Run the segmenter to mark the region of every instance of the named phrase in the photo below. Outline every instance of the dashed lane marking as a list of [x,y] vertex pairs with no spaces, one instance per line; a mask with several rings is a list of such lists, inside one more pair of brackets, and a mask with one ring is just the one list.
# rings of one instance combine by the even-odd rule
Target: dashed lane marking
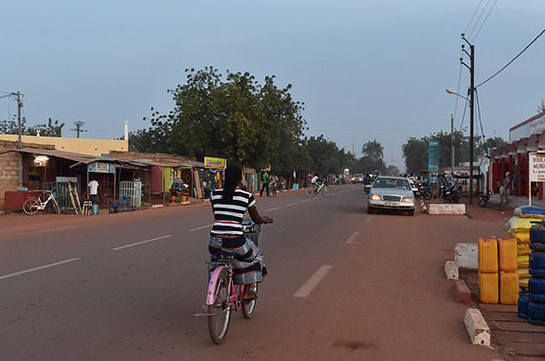
[[357,231],[353,233],[348,239],[345,243],[345,244],[349,244],[353,243],[357,236],[358,236],[359,232]]
[[275,211],[281,209],[281,207],[275,207],[265,210],[266,212]]
[[206,225],[199,227],[187,230],[190,232],[194,232],[196,231],[205,229],[210,228],[214,225],[212,224],[208,224],[210,225]]
[[295,292],[293,296],[300,298],[304,298],[308,297],[317,286],[323,280],[333,267],[332,265],[322,265],[303,285],[300,289]]
[[295,205],[299,203],[297,202],[293,202],[295,203],[290,203],[284,206],[286,207],[290,207]]
[[172,237],[172,235],[166,235],[164,236],[137,242],[118,247],[113,248],[110,250],[115,251],[116,251],[128,248],[145,244],[153,242]]
[[80,258],[71,258],[73,259],[69,259],[49,264],[29,269],[9,274],[8,275],[0,276],[0,280],[2,280],[21,275],[41,270],[62,265],[80,260]]

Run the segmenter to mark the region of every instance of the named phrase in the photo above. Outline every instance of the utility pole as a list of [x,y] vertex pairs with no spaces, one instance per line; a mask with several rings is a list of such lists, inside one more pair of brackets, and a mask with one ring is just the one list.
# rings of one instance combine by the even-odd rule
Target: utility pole
[[352,153],[355,158],[355,143],[353,140],[352,145]]
[[22,154],[20,150],[22,149],[22,110],[23,104],[22,99],[22,95],[20,91],[17,92],[18,115],[18,143],[17,147],[19,151],[18,154],[18,183],[19,187],[23,187],[23,180],[22,159]]
[[470,157],[469,194],[469,200],[470,204],[473,204],[473,167],[474,145],[474,105],[475,101],[474,97],[475,91],[474,77],[475,71],[475,50],[474,45],[469,42],[465,37],[465,34],[462,34],[462,39],[470,46],[470,50],[469,54],[465,49],[463,44],[462,49],[464,53],[469,56],[470,60],[470,66],[463,62],[463,58],[460,59],[462,64],[468,68],[470,72],[470,86],[468,90],[469,99],[470,117],[470,147],[469,152],[470,154],[469,159]]
[[451,168],[452,174],[454,177],[455,159],[455,155],[454,136],[454,121],[452,113],[451,116]]
[[78,138],[80,138],[80,133],[84,132],[88,132],[87,131],[82,129],[82,128],[85,123],[82,121],[77,121],[73,123],[76,127],[76,129],[71,129],[74,131],[76,131],[77,137]]

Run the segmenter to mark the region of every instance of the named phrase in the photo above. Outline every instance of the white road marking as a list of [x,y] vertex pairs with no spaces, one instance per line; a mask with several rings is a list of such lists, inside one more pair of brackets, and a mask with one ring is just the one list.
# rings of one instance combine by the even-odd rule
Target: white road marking
[[370,222],[373,218],[373,216],[368,216],[364,222],[364,224],[366,224]]
[[281,207],[275,207],[265,210],[267,212],[271,211],[275,211],[281,209]]
[[147,240],[136,242],[131,244],[123,245],[125,246],[116,247],[111,249],[112,251],[116,251],[132,247],[140,245],[149,243],[160,240],[172,237],[172,235],[166,235],[164,236],[163,236]]
[[301,201],[301,203],[306,203],[311,201],[311,199],[306,199],[308,200]]
[[208,224],[210,225],[206,225],[199,227],[188,230],[190,232],[192,232],[208,228],[210,228],[214,225],[212,224]]
[[332,265],[322,265],[305,283],[301,288],[294,293],[294,297],[304,298],[309,296],[312,292],[325,277],[333,267]]
[[297,202],[293,202],[295,203],[290,203],[284,206],[286,207],[290,207],[295,205],[299,203]]
[[353,243],[354,239],[355,240],[359,233],[358,231],[357,231],[353,233],[350,237],[345,243],[345,244],[349,244]]
[[6,279],[20,275],[45,269],[73,262],[80,260],[80,258],[71,258],[73,259],[69,259],[49,264],[30,269],[25,270],[18,272],[2,276],[0,276],[0,280]]

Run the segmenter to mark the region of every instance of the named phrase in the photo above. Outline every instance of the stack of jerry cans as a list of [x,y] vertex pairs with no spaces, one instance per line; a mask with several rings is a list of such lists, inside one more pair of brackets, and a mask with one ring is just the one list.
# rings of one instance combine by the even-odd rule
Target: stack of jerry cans
[[529,300],[527,316],[530,323],[538,325],[545,325],[545,223],[539,223],[532,226],[530,233],[530,247],[532,251],[529,256],[529,270],[531,277],[528,284],[528,296]]
[[478,264],[479,300],[481,303],[492,304],[497,304],[499,301],[499,282],[498,251],[498,243],[496,238],[487,238],[481,237],[478,241]]

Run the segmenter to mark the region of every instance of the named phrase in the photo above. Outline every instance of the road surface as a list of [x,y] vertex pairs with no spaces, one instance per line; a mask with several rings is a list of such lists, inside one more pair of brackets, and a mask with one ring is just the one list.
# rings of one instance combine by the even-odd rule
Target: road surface
[[226,343],[219,346],[212,345],[207,334],[206,319],[191,316],[200,312],[206,289],[207,236],[212,219],[208,206],[169,208],[116,215],[80,218],[63,216],[47,222],[14,216],[11,226],[4,221],[0,238],[0,360],[12,361],[35,360],[132,360],[406,360],[492,360],[498,356],[494,351],[470,345],[462,321],[465,307],[453,302],[449,284],[441,273],[444,261],[451,258],[454,244],[478,229],[485,234],[497,232],[500,227],[494,222],[475,222],[465,217],[435,218],[422,215],[366,215],[362,185],[337,186],[332,197],[307,199],[300,193],[291,193],[273,198],[258,198],[259,211],[274,218],[275,224],[263,227],[263,243],[269,274],[260,289],[257,316],[245,321],[239,313],[234,313]]

